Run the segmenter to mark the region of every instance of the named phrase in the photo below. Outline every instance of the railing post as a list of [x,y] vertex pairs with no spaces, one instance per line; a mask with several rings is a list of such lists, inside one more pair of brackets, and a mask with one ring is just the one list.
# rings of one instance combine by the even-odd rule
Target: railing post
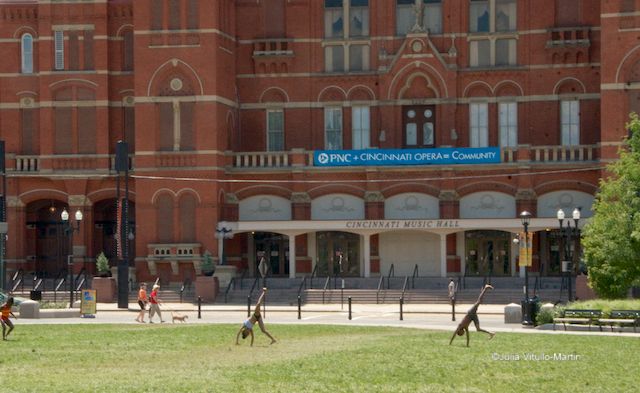
[[198,311],[197,318],[200,319],[201,319],[201,306],[202,300],[201,296],[198,296]]
[[351,320],[352,320],[352,298],[350,295],[348,298],[348,319]]
[[399,301],[400,311],[400,319],[402,322],[403,318],[403,305],[404,301],[403,297],[400,297]]
[[301,318],[301,296],[299,296],[297,297],[298,311],[298,320],[302,319]]

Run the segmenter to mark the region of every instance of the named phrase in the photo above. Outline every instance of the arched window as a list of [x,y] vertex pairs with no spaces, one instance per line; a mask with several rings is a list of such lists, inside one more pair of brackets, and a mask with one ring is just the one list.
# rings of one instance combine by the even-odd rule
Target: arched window
[[27,33],[22,35],[21,41],[22,63],[22,73],[29,74],[33,73],[33,38],[31,34]]
[[173,198],[167,194],[163,194],[158,196],[156,204],[157,230],[157,238],[160,243],[173,243]]
[[185,243],[191,243],[196,241],[196,208],[197,202],[195,197],[190,194],[186,194],[181,197],[179,202],[180,216],[180,221],[181,241]]

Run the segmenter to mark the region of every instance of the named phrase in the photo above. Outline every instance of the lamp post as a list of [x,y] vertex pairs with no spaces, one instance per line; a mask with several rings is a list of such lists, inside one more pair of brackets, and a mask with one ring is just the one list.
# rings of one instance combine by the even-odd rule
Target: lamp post
[[74,295],[73,294],[74,287],[73,278],[73,272],[72,268],[74,251],[73,253],[73,233],[80,230],[80,224],[83,218],[83,215],[80,209],[77,210],[75,214],[75,225],[69,221],[69,215],[68,210],[64,209],[61,214],[62,224],[63,222],[63,228],[65,235],[70,238],[71,248],[71,252],[67,257],[67,261],[69,273],[70,303],[69,307],[72,308]]
[[523,264],[525,276],[525,298],[522,303],[522,325],[533,325],[533,306],[534,306],[529,298],[528,281],[528,272],[529,256],[531,252],[529,249],[529,240],[528,229],[532,214],[525,210],[520,213],[521,222],[524,228],[524,239],[520,240],[524,242],[524,259],[521,254],[521,261],[525,260]]
[[217,224],[215,237],[220,240],[219,251],[220,261],[220,265],[226,265],[226,260],[224,252],[224,239],[229,239],[233,238],[233,229],[230,227],[228,222],[224,221],[221,221]]
[[560,208],[557,212],[557,217],[559,224],[561,234],[564,238],[564,253],[561,268],[563,275],[568,276],[568,301],[572,301],[572,281],[573,261],[573,255],[570,244],[572,240],[575,231],[576,239],[576,243],[574,246],[574,251],[576,249],[579,230],[578,227],[579,221],[581,217],[581,213],[579,208],[575,208],[572,213],[572,217],[574,222],[574,227],[571,226],[571,219],[566,219],[566,225],[564,225],[565,217],[564,211]]

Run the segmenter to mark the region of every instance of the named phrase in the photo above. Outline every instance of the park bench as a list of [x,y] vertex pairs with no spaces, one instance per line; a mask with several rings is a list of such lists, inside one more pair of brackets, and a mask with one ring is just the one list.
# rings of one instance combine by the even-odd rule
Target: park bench
[[609,318],[599,318],[598,321],[600,324],[600,330],[602,330],[602,324],[609,324],[613,332],[613,326],[617,324],[621,327],[626,326],[633,326],[634,332],[636,332],[636,328],[640,323],[640,310],[612,310]]
[[557,317],[553,319],[553,330],[555,330],[556,323],[562,323],[566,332],[566,324],[586,324],[589,326],[589,330],[591,330],[591,326],[594,322],[598,322],[598,320],[602,315],[602,311],[593,309],[566,309],[563,313],[562,317]]

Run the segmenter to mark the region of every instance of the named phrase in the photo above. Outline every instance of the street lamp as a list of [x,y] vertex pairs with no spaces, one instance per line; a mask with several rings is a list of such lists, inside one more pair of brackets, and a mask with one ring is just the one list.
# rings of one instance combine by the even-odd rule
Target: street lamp
[[217,224],[215,237],[220,240],[219,250],[220,260],[220,265],[225,265],[226,260],[224,252],[224,239],[229,239],[233,238],[233,229],[230,227],[228,222],[224,221],[221,221]]
[[69,214],[65,207],[61,214],[61,217],[63,225],[63,229],[66,236],[70,237],[71,248],[71,252],[67,257],[67,261],[69,273],[69,277],[70,299],[69,307],[72,308],[74,295],[73,294],[74,287],[73,278],[72,261],[74,252],[73,251],[73,233],[80,230],[80,224],[83,218],[83,215],[80,209],[77,210],[75,214],[75,225],[69,221]]
[[574,250],[576,249],[579,230],[578,228],[578,224],[581,217],[581,213],[579,208],[575,208],[572,213],[572,217],[574,222],[574,227],[571,226],[571,219],[566,219],[566,226],[563,224],[565,220],[565,213],[561,208],[557,212],[557,217],[559,224],[561,234],[564,238],[564,258],[561,264],[561,270],[564,275],[568,276],[568,301],[572,301],[572,276],[571,272],[573,271],[573,256],[570,245],[575,231],[576,239],[576,243],[574,246]]
[[533,325],[533,302],[529,299],[528,282],[528,266],[530,259],[531,250],[529,250],[529,240],[528,229],[532,214],[525,210],[520,213],[521,222],[524,228],[524,239],[520,239],[524,242],[524,257],[520,255],[521,263],[524,267],[525,279],[525,298],[522,303],[522,325]]

